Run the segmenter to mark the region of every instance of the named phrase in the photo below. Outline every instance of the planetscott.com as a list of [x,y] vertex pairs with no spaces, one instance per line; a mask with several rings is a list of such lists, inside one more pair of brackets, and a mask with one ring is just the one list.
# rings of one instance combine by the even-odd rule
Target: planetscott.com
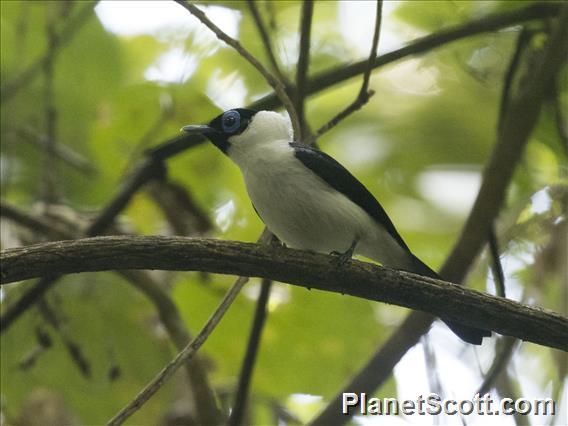
[[430,415],[435,416],[444,414],[449,415],[470,415],[474,413],[478,415],[513,415],[517,413],[523,415],[556,415],[556,403],[552,398],[532,399],[521,398],[515,399],[507,398],[493,399],[489,393],[482,396],[477,394],[471,399],[458,400],[454,399],[444,399],[434,393],[419,396],[413,400],[399,400],[395,398],[367,398],[366,393],[343,393],[342,414],[367,415]]

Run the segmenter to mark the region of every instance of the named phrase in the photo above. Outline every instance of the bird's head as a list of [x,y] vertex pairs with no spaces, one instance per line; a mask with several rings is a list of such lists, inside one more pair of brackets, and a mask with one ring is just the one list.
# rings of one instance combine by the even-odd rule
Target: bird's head
[[191,134],[201,134],[205,136],[223,152],[231,157],[236,153],[243,154],[261,145],[284,141],[286,144],[292,140],[290,121],[280,114],[272,111],[256,111],[248,109],[237,108],[226,111],[215,118],[208,125],[189,125],[182,128],[183,132]]

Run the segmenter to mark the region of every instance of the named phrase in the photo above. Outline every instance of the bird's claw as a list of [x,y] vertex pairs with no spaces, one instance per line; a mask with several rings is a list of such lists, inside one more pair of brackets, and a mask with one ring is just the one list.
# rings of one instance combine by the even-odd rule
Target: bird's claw
[[332,256],[331,263],[337,266],[344,266],[352,257],[354,253],[358,240],[356,238],[353,242],[349,248],[344,252],[333,251],[329,254]]
[[345,265],[351,258],[353,254],[348,251],[343,253],[336,251],[334,251],[329,254],[332,256],[331,261],[331,263],[335,265],[340,267]]

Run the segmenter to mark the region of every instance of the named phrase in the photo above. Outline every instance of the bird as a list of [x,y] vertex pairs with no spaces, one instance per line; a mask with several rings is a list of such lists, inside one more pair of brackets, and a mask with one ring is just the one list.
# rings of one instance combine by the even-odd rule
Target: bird
[[[208,139],[240,168],[248,194],[255,210],[268,229],[283,243],[289,247],[334,255],[335,262],[342,264],[356,254],[369,258],[387,267],[411,272],[432,278],[441,279],[439,275],[413,254],[396,229],[393,223],[379,202],[361,182],[336,160],[324,152],[305,144],[294,142],[289,118],[274,111],[234,108],[224,112],[205,125],[186,125],[180,130],[187,134],[200,134]],[[452,331],[467,343],[481,345],[484,337],[490,336],[492,332],[443,319]]]

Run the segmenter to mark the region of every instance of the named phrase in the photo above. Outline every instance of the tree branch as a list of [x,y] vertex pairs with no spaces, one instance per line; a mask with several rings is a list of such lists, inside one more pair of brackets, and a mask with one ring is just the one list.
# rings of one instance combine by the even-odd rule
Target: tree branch
[[[106,207],[99,212],[96,218],[86,230],[84,235],[91,236],[101,234],[110,227],[116,217],[126,206],[136,191],[140,189],[145,183],[153,179],[163,176],[165,173],[165,164],[159,159],[157,160],[151,157],[141,164],[130,177],[122,184],[114,198],[108,203]],[[58,278],[57,276],[44,277],[22,295],[19,300],[9,307],[6,311],[0,318],[0,331],[4,332],[13,324],[16,319],[28,309],[44,294],[54,285]],[[36,221],[36,225],[41,225],[40,221]],[[17,213],[13,208],[10,213]],[[16,215],[11,217],[16,220]],[[20,215],[19,219],[23,219]]]
[[187,271],[205,271],[223,274],[266,278],[301,286],[344,294],[425,311],[464,324],[493,331],[536,343],[566,350],[568,349],[568,320],[560,315],[468,289],[449,283],[354,260],[343,267],[332,265],[329,256],[286,248],[219,240],[153,236],[114,236],[45,243],[2,251],[0,258],[2,265],[1,284],[48,275],[128,269],[157,269]]
[[461,268],[459,272],[455,266],[461,263],[460,259],[474,259],[484,243],[491,224],[502,206],[506,190],[527,143],[538,118],[542,102],[545,92],[563,64],[568,53],[568,7],[563,7],[555,29],[552,33],[542,53],[542,59],[534,69],[527,73],[527,81],[511,99],[498,134],[498,140],[491,157],[484,171],[484,179],[471,212],[455,247],[442,270],[441,275],[453,281],[462,281],[468,268]]
[[364,73],[362,86],[359,92],[358,99],[365,100],[365,102],[368,98],[368,88],[372,71],[374,68],[374,64],[377,54],[380,32],[382,21],[382,12],[383,0],[377,0],[374,32],[372,42],[372,44],[369,57],[367,61],[367,65]]

